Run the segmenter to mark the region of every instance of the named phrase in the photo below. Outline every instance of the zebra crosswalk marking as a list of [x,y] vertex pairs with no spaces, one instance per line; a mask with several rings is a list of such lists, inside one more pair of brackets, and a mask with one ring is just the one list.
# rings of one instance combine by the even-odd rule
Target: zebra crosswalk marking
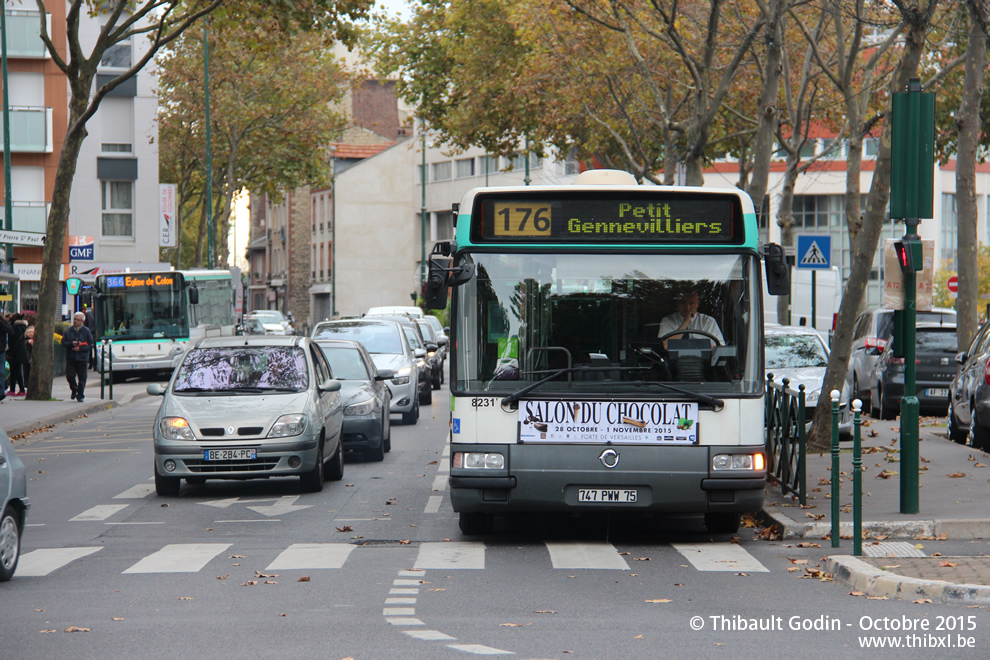
[[738,544],[723,542],[721,543],[686,544],[671,544],[682,555],[699,571],[712,572],[770,572],[761,563]]
[[331,543],[295,543],[282,552],[264,570],[319,569],[340,569],[356,546],[351,544]]
[[16,577],[38,577],[45,576],[75,560],[92,554],[102,549],[101,547],[71,547],[67,548],[59,548],[39,549],[20,555],[16,572]]
[[483,543],[460,542],[446,542],[438,543],[421,543],[414,567],[420,569],[483,569],[485,565],[485,547]]
[[200,570],[217,555],[229,548],[232,544],[200,543],[198,544],[171,544],[144,558],[123,572],[127,574],[158,573],[194,573]]
[[629,566],[610,543],[559,542],[546,542],[545,544],[549,552],[554,569],[606,569],[629,570]]
[[83,521],[101,521],[106,519],[124,509],[127,508],[128,504],[115,504],[113,505],[97,505],[70,519],[70,521],[78,522]]

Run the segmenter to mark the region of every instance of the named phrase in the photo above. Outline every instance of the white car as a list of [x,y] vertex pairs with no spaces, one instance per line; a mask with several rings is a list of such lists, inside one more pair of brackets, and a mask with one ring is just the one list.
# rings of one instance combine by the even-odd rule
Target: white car
[[260,321],[265,331],[265,335],[295,335],[295,330],[290,321],[280,312],[276,310],[257,310],[250,313],[248,317]]
[[417,306],[380,306],[370,308],[367,312],[365,316],[396,315],[404,315],[419,319],[424,317],[422,309]]

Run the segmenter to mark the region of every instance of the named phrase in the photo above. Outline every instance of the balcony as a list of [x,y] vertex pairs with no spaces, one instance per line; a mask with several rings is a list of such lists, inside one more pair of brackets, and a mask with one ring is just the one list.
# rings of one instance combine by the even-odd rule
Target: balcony
[[[39,59],[48,58],[49,54],[40,37],[40,13],[35,11],[8,9],[6,11],[6,21],[7,53],[9,58],[26,58]],[[49,34],[51,34],[51,14],[46,14],[47,25]]]
[[[12,106],[10,108],[11,153],[23,152],[32,153],[52,153],[53,149],[52,138],[52,108],[43,107]],[[0,154],[3,150],[3,126],[0,122]]]
[[[12,201],[12,225],[11,230],[17,232],[46,233],[48,212],[50,204],[43,202],[26,202]],[[2,199],[0,199],[0,227],[5,227],[5,210]]]

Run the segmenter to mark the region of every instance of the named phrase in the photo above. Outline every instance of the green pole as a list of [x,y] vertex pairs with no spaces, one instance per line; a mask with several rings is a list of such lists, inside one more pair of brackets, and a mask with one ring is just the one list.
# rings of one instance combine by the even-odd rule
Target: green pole
[[853,534],[854,556],[862,556],[862,464],[861,441],[861,414],[862,402],[858,399],[853,400],[854,426],[853,469],[853,512],[854,516],[853,527]]
[[215,233],[212,216],[212,175],[211,142],[210,95],[209,64],[208,29],[204,22],[203,42],[204,64],[205,121],[205,137],[206,199],[206,220],[208,232],[208,244],[207,267],[213,269],[215,262],[214,258],[215,246]]
[[[426,197],[427,174],[426,161],[426,136],[425,121],[421,123],[422,134],[421,139],[421,163],[422,167],[421,178],[421,258],[420,274],[421,276],[420,283],[421,287],[426,281],[426,229],[427,220]],[[418,298],[419,293],[417,290],[416,294]]]
[[816,290],[817,292],[816,280],[817,270],[812,268],[811,273],[811,327],[817,329],[816,320]]
[[841,498],[839,452],[839,435],[838,428],[840,391],[832,390],[830,394],[832,409],[831,451],[831,545],[834,549],[840,547],[840,502]]
[[529,186],[531,184],[530,171],[530,157],[528,145],[528,137],[524,139],[525,172],[524,181],[525,186]]
[[[904,273],[905,296],[903,317],[902,350],[904,357],[904,395],[901,402],[900,436],[901,456],[900,497],[900,512],[910,514],[919,513],[919,401],[916,395],[916,274],[913,270]],[[915,232],[918,220],[905,220],[909,232],[905,237],[905,249],[912,249],[911,243],[921,240]]]
[[[5,3],[0,2],[0,47],[2,59],[2,75],[3,129],[4,137],[3,141],[4,153],[3,159],[4,173],[4,229],[12,232],[12,203],[10,141],[8,79],[6,33],[6,20]],[[6,262],[9,268],[9,272],[13,273],[13,267],[14,261],[12,244],[8,243],[4,245]],[[12,300],[11,309],[17,310],[17,300]],[[16,285],[12,281],[9,285],[12,295]]]

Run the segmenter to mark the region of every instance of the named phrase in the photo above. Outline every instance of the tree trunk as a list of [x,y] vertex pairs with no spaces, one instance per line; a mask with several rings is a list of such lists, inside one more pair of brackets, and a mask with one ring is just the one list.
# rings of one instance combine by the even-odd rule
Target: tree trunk
[[62,287],[59,279],[70,211],[70,195],[81,146],[87,135],[85,124],[79,121],[87,108],[88,96],[82,95],[81,100],[74,92],[70,104],[69,128],[59,156],[47,226],[47,235],[43,250],[38,313],[36,317],[36,337],[28,386],[28,400],[47,400],[52,398],[54,371],[54,323],[61,314]]
[[758,216],[761,212],[768,183],[770,166],[772,161],[773,143],[779,117],[779,110],[777,106],[782,68],[783,26],[790,0],[772,0],[766,31],[768,37],[765,70],[765,78],[758,104],[759,122],[753,152],[753,167],[751,177],[746,190],[753,200]]
[[[883,134],[876,161],[863,228],[851,245],[852,258],[851,271],[845,287],[832,343],[829,361],[822,389],[823,400],[827,400],[829,391],[842,389],[846,379],[852,339],[852,328],[859,309],[862,304],[878,243],[886,218],[886,208],[890,197],[891,139],[890,106],[888,102]],[[910,79],[916,76],[932,16],[938,4],[938,0],[932,1],[920,12],[916,7],[902,10],[902,17],[908,24],[909,28],[905,35],[901,57],[891,83],[890,93],[906,90]],[[816,407],[811,433],[808,438],[808,447],[816,451],[825,451],[831,446],[831,406],[821,405]]]
[[985,4],[972,0],[967,3],[969,31],[963,91],[955,121],[958,129],[956,179],[956,197],[958,216],[958,231],[957,270],[959,287],[956,307],[958,316],[957,332],[960,351],[969,346],[978,324],[977,300],[979,293],[979,280],[977,266],[977,202],[975,172],[980,133],[980,109],[983,91],[983,80],[987,65],[987,38],[986,27],[989,13]]
[[[797,167],[800,160],[800,153],[798,149],[794,149],[789,153],[777,211],[777,223],[781,230],[781,245],[785,247],[794,247],[794,230],[793,203],[794,193],[799,172]],[[777,296],[777,314],[778,324],[789,324],[789,296]]]

